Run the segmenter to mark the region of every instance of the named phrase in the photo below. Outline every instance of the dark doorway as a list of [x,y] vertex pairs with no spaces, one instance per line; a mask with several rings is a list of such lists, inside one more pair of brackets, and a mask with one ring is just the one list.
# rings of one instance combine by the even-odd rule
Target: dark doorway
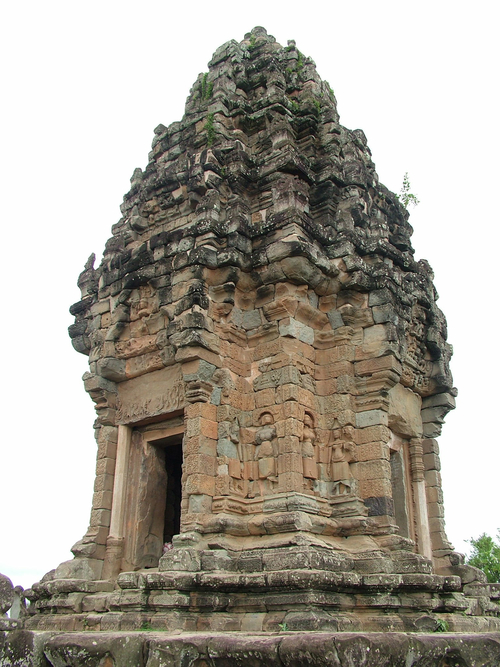
[[164,544],[171,543],[173,536],[180,533],[181,502],[182,494],[182,487],[181,483],[183,454],[182,453],[182,441],[178,441],[174,443],[165,443],[164,447],[165,461],[165,469],[167,476],[165,506],[163,540]]
[[181,517],[181,484],[183,455],[182,451],[183,433],[182,423],[169,428],[148,426],[133,432],[130,454],[130,476],[127,488],[127,503],[128,509],[124,531],[126,538],[124,549],[124,569],[156,568],[164,551],[164,544],[172,541],[173,536],[180,533]]

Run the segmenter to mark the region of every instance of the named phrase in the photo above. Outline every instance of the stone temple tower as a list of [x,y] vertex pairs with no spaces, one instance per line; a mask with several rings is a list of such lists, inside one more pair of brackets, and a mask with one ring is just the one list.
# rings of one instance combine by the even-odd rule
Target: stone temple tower
[[76,350],[90,357],[84,386],[95,403],[98,451],[95,485],[89,530],[73,548],[74,559],[60,565],[32,588],[29,629],[135,629],[147,622],[152,628],[174,630],[401,630],[436,629],[444,620],[451,630],[499,630],[499,607],[482,573],[464,565],[445,537],[437,437],[456,396],[449,369],[450,350],[428,263],[414,260],[407,210],[379,181],[364,134],[340,126],[333,91],[292,41],[284,49],[260,27],[239,43],[232,41],[219,48],[191,90],[182,121],[156,128],[147,168],[136,172],[98,269],[91,258],[79,278],[82,299],[70,309],[76,319],[69,332]]

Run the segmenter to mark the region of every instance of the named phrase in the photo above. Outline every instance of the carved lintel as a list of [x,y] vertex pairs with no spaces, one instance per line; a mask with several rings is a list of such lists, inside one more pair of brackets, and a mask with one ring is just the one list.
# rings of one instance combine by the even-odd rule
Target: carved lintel
[[176,411],[182,408],[184,404],[184,392],[182,383],[177,383],[166,389],[164,393],[151,397],[146,396],[137,399],[128,405],[118,400],[117,423],[133,423],[151,417]]

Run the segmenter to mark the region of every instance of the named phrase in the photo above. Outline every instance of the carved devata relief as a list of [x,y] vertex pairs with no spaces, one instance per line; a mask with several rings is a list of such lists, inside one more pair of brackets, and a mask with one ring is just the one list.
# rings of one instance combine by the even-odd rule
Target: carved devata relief
[[313,491],[314,480],[318,479],[317,453],[316,450],[316,432],[314,426],[314,419],[311,413],[306,412],[304,416],[303,429],[301,440],[301,447],[304,481],[304,488],[309,492]]
[[[305,411],[301,433],[299,438],[302,463],[303,484],[298,486],[294,491],[323,498],[338,504],[342,499],[351,500],[356,494],[356,483],[351,472],[351,465],[356,459],[352,427],[337,428],[331,431],[322,431],[321,442],[316,427],[316,418],[313,412]],[[278,444],[276,419],[272,412],[264,409],[258,417],[258,424],[246,430],[246,441],[242,443],[240,421],[235,417],[226,435],[233,444],[237,458],[229,458],[227,469],[229,477],[227,492],[230,496],[250,499],[274,495],[282,491],[279,486],[278,461],[280,452]]]
[[130,308],[130,317],[131,321],[143,320],[144,318],[149,316],[154,312],[158,310],[156,295],[155,291],[151,284],[141,285],[139,288],[132,290],[129,300]]
[[271,495],[277,487],[278,482],[277,471],[277,467],[278,449],[276,431],[274,424],[274,416],[269,412],[263,412],[260,418],[260,428],[256,431],[255,439],[254,462],[257,464],[253,466],[254,485],[253,483],[254,495]]
[[333,483],[331,494],[337,497],[351,495],[353,491],[353,486],[354,482],[351,470],[350,465],[355,459],[355,446],[353,442],[349,441],[346,437],[349,433],[347,429],[337,429],[331,432],[329,450],[330,448],[330,478]]
[[273,413],[264,410],[260,415],[258,420],[259,424],[256,429],[246,429],[250,432],[254,430],[252,442],[241,443],[240,426],[238,418],[234,418],[228,433],[229,439],[235,446],[238,458],[233,458],[228,460],[228,472],[230,477],[229,488],[230,494],[240,497],[254,498],[271,495],[277,493],[278,481],[278,443]]
[[126,359],[157,351],[157,333],[164,328],[165,320],[164,316],[159,310],[158,300],[156,291],[151,284],[147,283],[135,289],[122,292],[119,298],[120,303],[115,307],[121,309],[124,315],[123,321],[116,324],[120,329],[119,334],[115,339],[116,357]]

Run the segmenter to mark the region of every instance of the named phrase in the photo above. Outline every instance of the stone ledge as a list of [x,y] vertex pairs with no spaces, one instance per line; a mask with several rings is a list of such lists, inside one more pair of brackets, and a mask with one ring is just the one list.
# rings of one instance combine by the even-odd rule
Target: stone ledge
[[129,667],[193,667],[206,663],[214,667],[233,665],[245,665],[273,667],[351,667],[355,665],[378,667],[383,664],[399,667],[454,665],[461,667],[491,667],[500,664],[500,633],[470,634],[437,633],[429,634],[389,632],[385,633],[327,633],[323,632],[237,633],[189,633],[178,635],[154,632],[70,633],[39,633],[20,630],[0,633],[0,664],[4,667],[16,667],[29,664],[33,667],[52,667],[70,664],[74,667],[105,664]]

